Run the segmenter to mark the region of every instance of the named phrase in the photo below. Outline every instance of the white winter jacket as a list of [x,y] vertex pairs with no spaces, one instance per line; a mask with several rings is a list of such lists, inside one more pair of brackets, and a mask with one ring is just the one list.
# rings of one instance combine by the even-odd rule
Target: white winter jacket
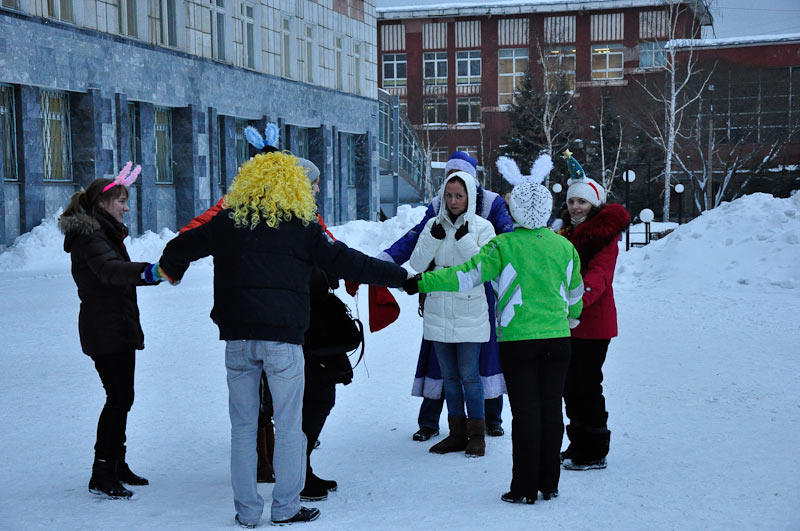
[[[433,261],[435,270],[458,265],[467,261],[496,235],[491,222],[475,214],[477,187],[474,178],[466,172],[454,172],[443,184],[439,193],[441,206],[437,216],[428,220],[410,257],[410,266],[418,272],[425,272]],[[483,284],[467,292],[435,292],[427,294],[424,304],[423,338],[427,340],[447,343],[488,342],[490,337],[490,327],[487,302]],[[450,218],[444,197],[445,185],[456,176],[465,181],[468,199],[467,209],[453,222]],[[446,235],[442,241],[431,236],[431,228],[435,221],[444,227]],[[464,222],[468,222],[468,233],[459,240],[455,240],[455,233]]]

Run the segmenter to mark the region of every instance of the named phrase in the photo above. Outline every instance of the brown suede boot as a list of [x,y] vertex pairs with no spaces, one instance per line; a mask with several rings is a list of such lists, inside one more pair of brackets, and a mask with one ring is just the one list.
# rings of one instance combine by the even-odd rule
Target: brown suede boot
[[457,417],[448,417],[450,432],[449,436],[429,449],[429,452],[443,454],[451,452],[464,451],[467,445],[466,428],[466,417],[461,416]]
[[466,457],[479,457],[485,455],[485,442],[484,438],[485,424],[485,419],[476,419],[470,418],[466,420],[466,432],[468,440],[466,447]]
[[274,470],[272,464],[272,459],[274,448],[274,431],[272,422],[268,422],[264,427],[259,428],[257,435],[257,453],[258,457],[257,472],[257,482],[262,483],[274,483],[275,479]]

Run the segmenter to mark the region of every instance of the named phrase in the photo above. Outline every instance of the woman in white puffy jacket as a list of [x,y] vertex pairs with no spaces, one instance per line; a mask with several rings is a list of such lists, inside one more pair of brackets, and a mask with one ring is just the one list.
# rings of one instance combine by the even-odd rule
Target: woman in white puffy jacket
[[[467,456],[474,457],[485,455],[484,431],[485,427],[483,389],[479,372],[480,344],[490,340],[490,327],[486,295],[482,284],[466,292],[434,292],[427,295],[424,302],[423,317],[424,321],[423,338],[433,342],[443,378],[445,400],[447,404],[450,435],[429,450],[435,454],[466,450]],[[410,264],[417,272],[459,265],[467,261],[496,235],[492,223],[475,214],[477,185],[473,177],[465,172],[455,172],[448,176],[441,190],[441,204],[447,208],[441,208],[437,216],[427,222],[411,255]]]

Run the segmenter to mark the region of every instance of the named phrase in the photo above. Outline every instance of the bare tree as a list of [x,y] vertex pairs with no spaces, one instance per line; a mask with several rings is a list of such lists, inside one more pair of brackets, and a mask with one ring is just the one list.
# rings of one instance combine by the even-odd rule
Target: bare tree
[[[661,112],[650,112],[645,116],[649,126],[644,128],[645,133],[664,151],[664,194],[663,221],[669,221],[671,180],[676,151],[679,147],[679,142],[687,137],[682,132],[684,113],[687,108],[700,98],[713,72],[713,67],[709,72],[698,67],[698,58],[692,38],[700,35],[700,16],[694,11],[703,1],[695,0],[692,5],[673,3],[669,0],[664,0],[664,8],[667,13],[668,26],[667,30],[669,42],[665,48],[666,62],[664,69],[664,84],[660,86],[652,83],[636,81],[646,94],[661,108]],[[693,83],[698,77],[702,80],[699,84]],[[688,35],[689,39],[678,40]],[[710,187],[710,182],[706,181],[706,185]]]

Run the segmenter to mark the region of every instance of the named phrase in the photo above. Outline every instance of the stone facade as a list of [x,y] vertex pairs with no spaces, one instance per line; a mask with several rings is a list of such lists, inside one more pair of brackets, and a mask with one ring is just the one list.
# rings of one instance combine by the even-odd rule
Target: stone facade
[[[218,200],[237,173],[236,120],[244,120],[262,130],[268,120],[280,124],[281,148],[295,150],[298,134],[307,138],[307,154],[322,170],[320,210],[329,225],[355,219],[375,219],[378,211],[377,99],[283,78],[184,53],[180,51],[19,12],[0,10],[0,83],[10,86],[14,94],[18,180],[4,180],[0,197],[0,247],[9,245],[17,235],[30,230],[44,218],[64,206],[72,193],[98,176],[113,176],[127,160],[135,159],[144,169],[131,194],[131,212],[127,219],[133,234],[165,228],[175,230]],[[46,181],[43,170],[45,154],[41,90],[56,90],[67,94],[71,137],[71,178],[63,182]],[[156,145],[155,114],[159,108],[169,108],[171,116],[172,183],[156,183]],[[136,104],[133,125],[128,103]],[[136,142],[131,142],[131,130],[136,131]],[[0,176],[6,175],[0,164]]]

